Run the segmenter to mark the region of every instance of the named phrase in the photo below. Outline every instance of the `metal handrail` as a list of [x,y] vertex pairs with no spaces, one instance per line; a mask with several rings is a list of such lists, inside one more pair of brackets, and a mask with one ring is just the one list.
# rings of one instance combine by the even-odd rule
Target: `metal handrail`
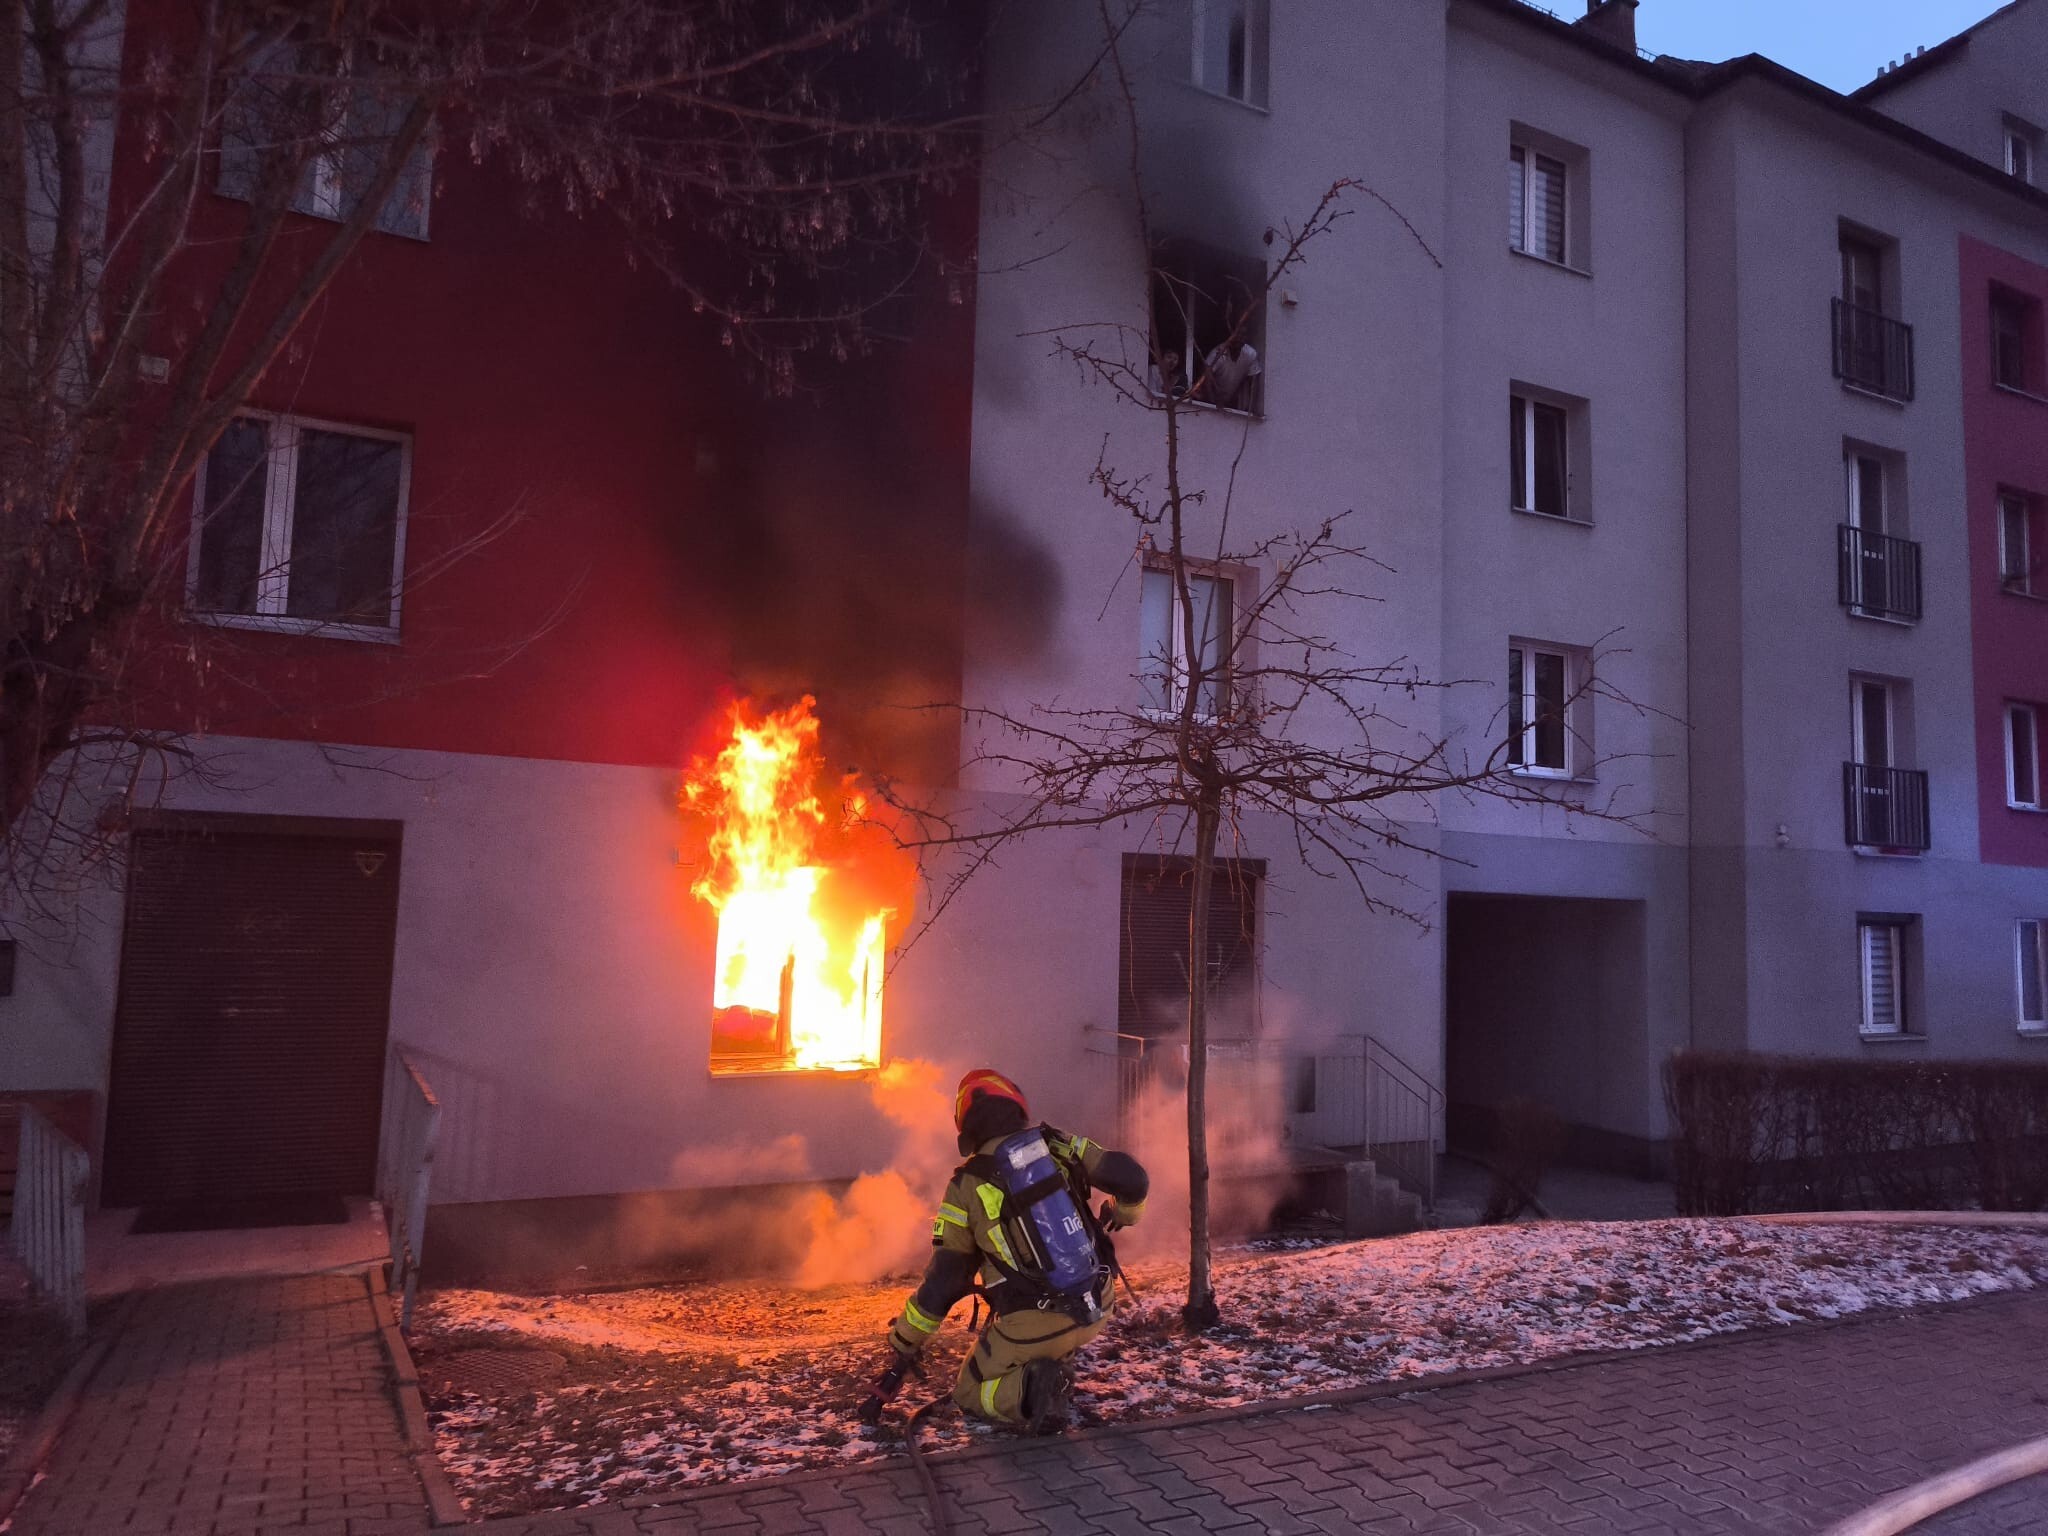
[[9,1237],[11,1248],[25,1266],[34,1289],[52,1303],[69,1335],[82,1336],[86,1327],[84,1210],[90,1163],[88,1154],[31,1104],[21,1104],[19,1158]]
[[393,1267],[392,1288],[400,1298],[400,1328],[410,1328],[423,1246],[433,1160],[439,1133],[441,1105],[422,1074],[404,1050],[394,1046],[388,1056],[385,1112],[391,1154],[380,1169],[378,1194],[385,1213]]
[[1838,525],[1838,598],[1841,604],[1862,615],[1917,621],[1922,617],[1921,549],[1917,542],[1868,531],[1846,523]]
[[1421,1197],[1425,1210],[1434,1210],[1436,1173],[1436,1127],[1445,1098],[1440,1088],[1373,1036],[1365,1036],[1367,1126],[1365,1146],[1376,1163],[1384,1163],[1397,1179]]
[[1912,326],[1876,309],[1856,305],[1838,297],[1831,300],[1833,368],[1835,377],[1857,388],[1898,400],[1913,400],[1915,388]]
[[1847,761],[1843,766],[1845,839],[1850,846],[1895,851],[1925,852],[1932,846],[1929,825],[1929,783],[1927,771],[1871,766]]

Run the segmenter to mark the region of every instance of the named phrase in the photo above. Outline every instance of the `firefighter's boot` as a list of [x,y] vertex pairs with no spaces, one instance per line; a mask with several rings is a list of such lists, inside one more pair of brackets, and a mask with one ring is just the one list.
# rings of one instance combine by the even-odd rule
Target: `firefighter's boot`
[[1068,1427],[1073,1378],[1064,1359],[1041,1358],[1027,1362],[1022,1369],[1022,1428],[1029,1435],[1058,1434]]

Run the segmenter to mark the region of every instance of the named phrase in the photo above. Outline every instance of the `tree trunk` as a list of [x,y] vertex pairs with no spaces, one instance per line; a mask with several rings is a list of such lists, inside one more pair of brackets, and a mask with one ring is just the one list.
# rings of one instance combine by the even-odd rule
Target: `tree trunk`
[[1213,1291],[1209,1218],[1209,1164],[1206,1134],[1206,1084],[1208,1059],[1209,939],[1210,898],[1221,809],[1216,790],[1204,787],[1197,802],[1189,941],[1189,973],[1187,1114],[1188,1126],[1190,1250],[1190,1280],[1182,1321],[1189,1330],[1199,1332],[1214,1326],[1221,1314]]

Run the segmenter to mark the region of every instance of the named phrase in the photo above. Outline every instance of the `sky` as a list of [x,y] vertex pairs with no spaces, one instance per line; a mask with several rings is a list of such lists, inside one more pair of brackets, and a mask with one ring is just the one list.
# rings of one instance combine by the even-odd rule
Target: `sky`
[[[1755,51],[1841,92],[1850,91],[1874,78],[1881,66],[1922,46],[1931,47],[1999,9],[2004,0],[1641,0],[1637,13],[1638,43],[1648,51],[1713,62]],[[1547,0],[1559,15],[1576,16],[1585,8],[1576,1]]]

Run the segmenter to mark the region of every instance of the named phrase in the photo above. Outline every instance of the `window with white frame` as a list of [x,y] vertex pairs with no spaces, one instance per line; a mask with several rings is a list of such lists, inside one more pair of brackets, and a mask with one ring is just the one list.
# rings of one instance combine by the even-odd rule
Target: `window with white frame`
[[[337,221],[351,217],[382,173],[397,134],[410,110],[411,95],[367,54],[328,81],[298,67],[299,50],[287,42],[263,52],[230,91],[223,111],[217,191],[244,202],[254,195],[267,156],[286,155],[306,160],[290,204],[295,211]],[[425,240],[432,183],[432,148],[424,137],[408,156],[378,214],[375,227],[385,232]]]
[[1893,915],[1863,915],[1858,920],[1862,1005],[1861,1032],[1866,1036],[1895,1036],[1910,1033],[1906,991],[1906,957],[1912,918]]
[[[1196,714],[1203,719],[1219,719],[1228,699],[1236,602],[1235,583],[1229,575],[1217,572],[1186,571],[1187,601],[1184,605],[1171,569],[1147,566],[1141,575],[1141,648],[1139,674],[1141,707],[1160,714],[1178,714],[1192,682],[1196,689]],[[1194,645],[1190,651],[1190,616]]]
[[1998,496],[2000,582],[2005,590],[2031,595],[2034,587],[2033,525],[2035,514],[2035,499],[2020,491],[2004,490]]
[[1568,255],[1568,168],[1565,160],[1541,153],[1525,143],[1511,143],[1509,163],[1510,214],[1510,249],[1556,263],[1565,265]]
[[1192,81],[1202,89],[1262,109],[1268,105],[1268,49],[1270,22],[1268,0],[1193,0]]
[[2035,184],[2035,172],[2041,145],[2041,131],[2018,118],[2007,116],[2003,122],[2004,169],[2010,175],[2027,184]]
[[2048,1031],[2048,919],[2022,919],[2016,925],[2016,997],[2019,1029],[2030,1032]]
[[2034,704],[2007,703],[2005,711],[2005,729],[2008,805],[2014,809],[2043,810],[2038,724],[2039,712]]
[[409,476],[409,440],[401,434],[274,416],[248,415],[230,423],[203,462],[192,493],[196,524],[188,574],[188,608],[228,622],[246,621],[266,627],[388,633],[398,627],[404,525]]
[[1510,397],[1511,508],[1561,518],[1570,516],[1570,412],[1564,405],[1515,392]]
[[1164,239],[1151,255],[1152,385],[1156,393],[1256,415],[1263,411],[1266,271],[1263,258],[1244,258],[1188,239]]
[[1587,664],[1584,654],[1570,649],[1514,641],[1508,651],[1509,692],[1507,762],[1514,772],[1535,776],[1572,777],[1578,766],[1578,749],[1586,733],[1574,723],[1585,707],[1582,674]]

